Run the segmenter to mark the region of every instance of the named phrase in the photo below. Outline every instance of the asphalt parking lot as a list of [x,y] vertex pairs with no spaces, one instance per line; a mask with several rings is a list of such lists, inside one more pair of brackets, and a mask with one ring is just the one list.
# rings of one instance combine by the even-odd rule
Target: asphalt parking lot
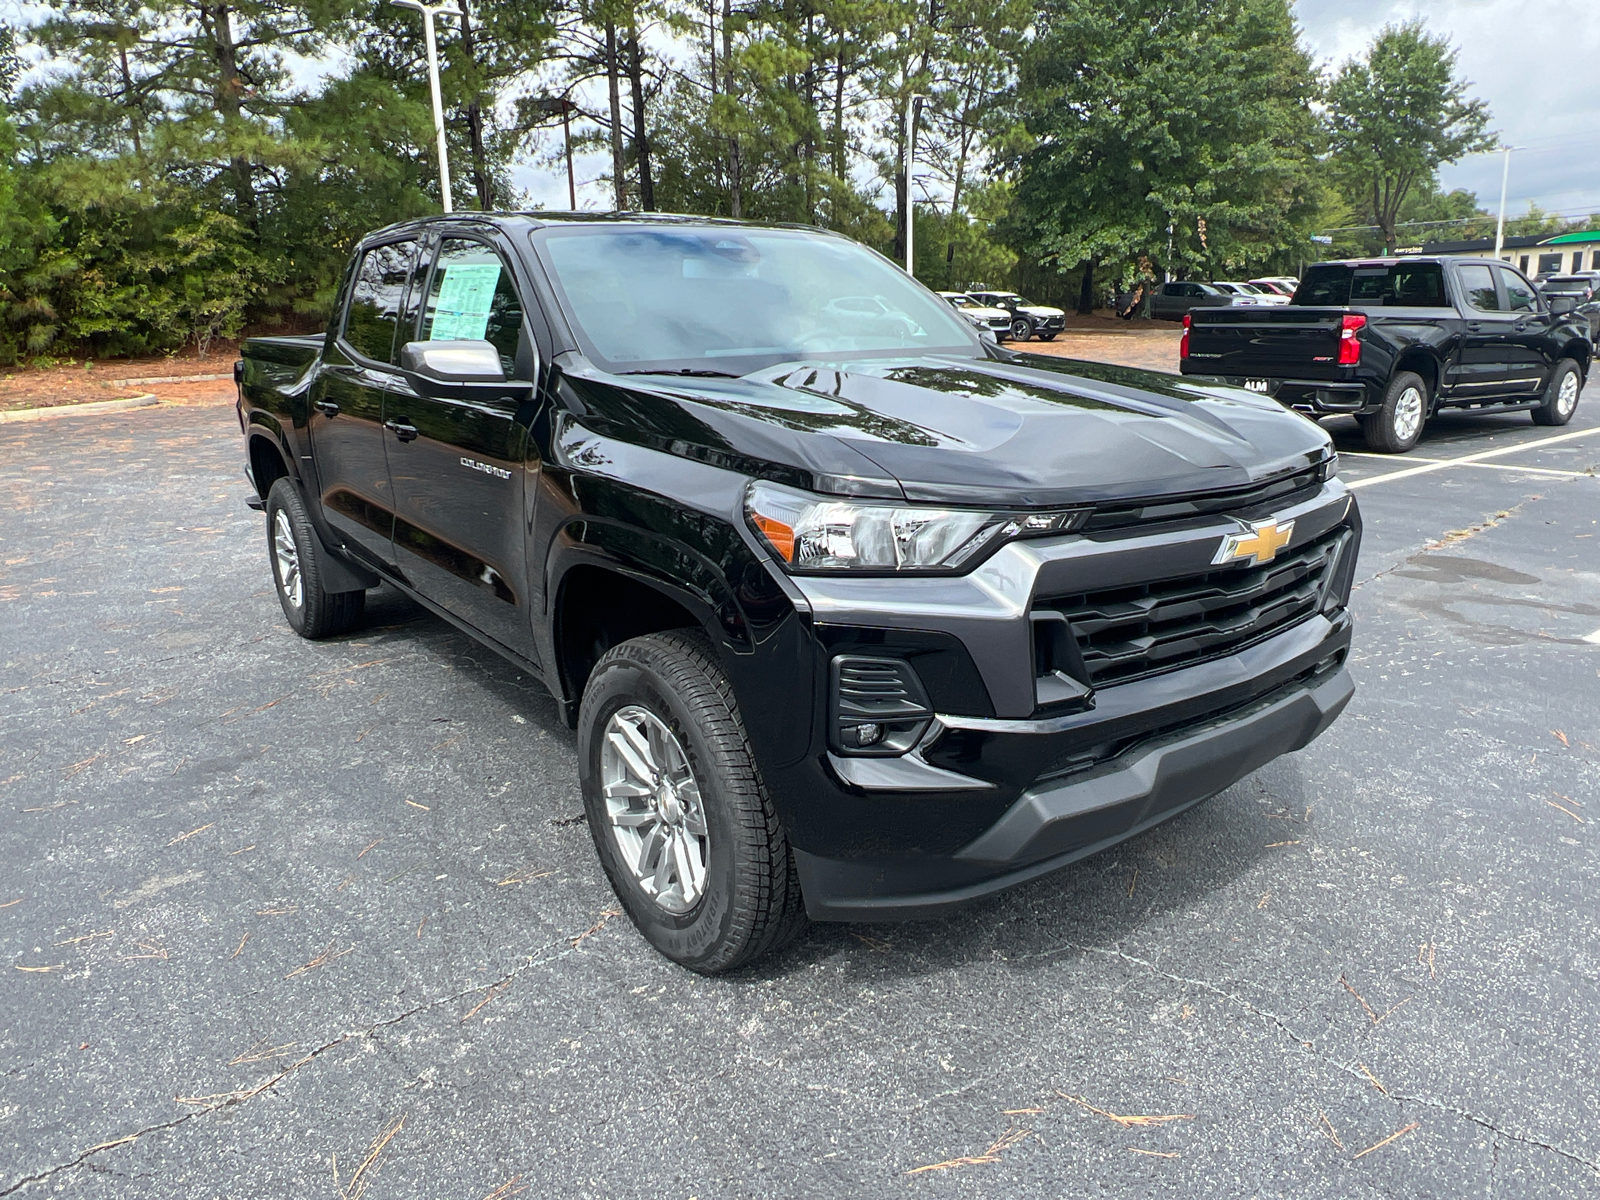
[[227,407],[161,408],[0,428],[0,1196],[417,1198],[919,1196],[1589,1197],[1600,1187],[1600,853],[1600,384],[1564,430],[1537,429],[1525,416],[1441,419],[1412,456],[1365,457],[1350,422],[1333,426],[1367,520],[1357,591],[1356,700],[1325,737],[1132,843],[939,922],[883,927],[815,926],[793,949],[732,978],[700,979],[659,958],[617,913],[581,820],[571,736],[537,684],[392,593],[375,592],[364,628],[320,645],[299,641],[284,624],[270,586],[261,517],[245,508],[237,425]]

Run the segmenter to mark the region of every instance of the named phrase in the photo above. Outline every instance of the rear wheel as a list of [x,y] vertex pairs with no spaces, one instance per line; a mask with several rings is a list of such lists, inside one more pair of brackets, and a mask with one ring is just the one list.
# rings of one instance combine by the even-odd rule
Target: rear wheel
[[1011,339],[1024,342],[1030,340],[1033,335],[1033,325],[1026,317],[1014,317],[1011,326]]
[[1530,411],[1533,421],[1540,426],[1561,426],[1567,424],[1575,412],[1582,384],[1582,377],[1577,364],[1564,358],[1558,365],[1547,387],[1542,405]]
[[272,485],[265,504],[269,554],[275,586],[284,615],[297,634],[308,639],[319,639],[344,631],[354,624],[364,612],[365,591],[334,593],[324,591],[316,546],[316,536],[300,493],[288,478],[280,478]]
[[1368,448],[1378,453],[1405,453],[1418,443],[1428,412],[1429,400],[1427,385],[1420,376],[1412,372],[1400,372],[1391,382],[1379,411],[1357,417]]
[[596,851],[617,896],[641,933],[665,956],[693,970],[710,975],[734,969],[791,941],[806,921],[793,856],[763,784],[729,685],[708,641],[696,631],[645,635],[613,647],[597,664],[585,688],[579,719],[579,755],[582,793]]

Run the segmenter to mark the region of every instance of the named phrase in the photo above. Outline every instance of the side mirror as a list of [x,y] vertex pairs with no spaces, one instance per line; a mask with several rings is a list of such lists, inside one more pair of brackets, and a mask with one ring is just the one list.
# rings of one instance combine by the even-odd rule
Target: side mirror
[[401,369],[419,381],[450,385],[481,383],[486,384],[505,383],[506,377],[498,350],[488,340],[478,340],[409,342],[401,349]]
[[1562,315],[1573,312],[1578,306],[1581,297],[1574,293],[1552,293],[1544,296],[1552,314]]
[[988,344],[994,345],[998,345],[998,338],[994,330],[986,326],[978,329],[978,335],[981,341]]

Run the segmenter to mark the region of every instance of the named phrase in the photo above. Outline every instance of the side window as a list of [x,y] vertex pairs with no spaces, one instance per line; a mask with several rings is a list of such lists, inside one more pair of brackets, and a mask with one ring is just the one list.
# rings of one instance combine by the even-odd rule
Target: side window
[[1501,270],[1499,273],[1505,288],[1508,309],[1513,312],[1522,312],[1537,311],[1538,304],[1534,290],[1522,277],[1509,270]]
[[1463,289],[1469,304],[1478,311],[1487,312],[1500,311],[1500,306],[1490,266],[1475,264],[1465,264],[1458,269]]
[[1184,284],[1180,283],[1172,283],[1170,282],[1163,285],[1162,294],[1169,297],[1175,297],[1184,295]]
[[363,356],[384,363],[395,363],[398,356],[395,333],[401,318],[401,308],[416,249],[416,242],[408,241],[375,246],[366,251],[357,272],[343,328],[343,338]]
[[488,340],[498,350],[508,379],[514,377],[517,348],[524,318],[523,307],[511,275],[496,251],[481,242],[450,238],[442,243],[423,315],[421,341]]

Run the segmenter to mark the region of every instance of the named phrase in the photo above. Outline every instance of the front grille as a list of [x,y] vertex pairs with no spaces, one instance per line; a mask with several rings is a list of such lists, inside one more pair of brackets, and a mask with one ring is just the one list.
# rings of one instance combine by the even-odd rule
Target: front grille
[[1340,528],[1260,566],[1225,566],[1202,574],[1037,601],[1034,608],[1061,611],[1073,630],[1089,683],[1099,688],[1229,654],[1311,616],[1318,610],[1325,579],[1347,530]]
[[1097,506],[1083,527],[1085,533],[1222,513],[1239,516],[1250,516],[1254,510],[1264,507],[1282,508],[1297,502],[1321,488],[1327,468],[1320,464],[1258,484],[1213,492],[1178,500],[1147,500],[1118,505]]

